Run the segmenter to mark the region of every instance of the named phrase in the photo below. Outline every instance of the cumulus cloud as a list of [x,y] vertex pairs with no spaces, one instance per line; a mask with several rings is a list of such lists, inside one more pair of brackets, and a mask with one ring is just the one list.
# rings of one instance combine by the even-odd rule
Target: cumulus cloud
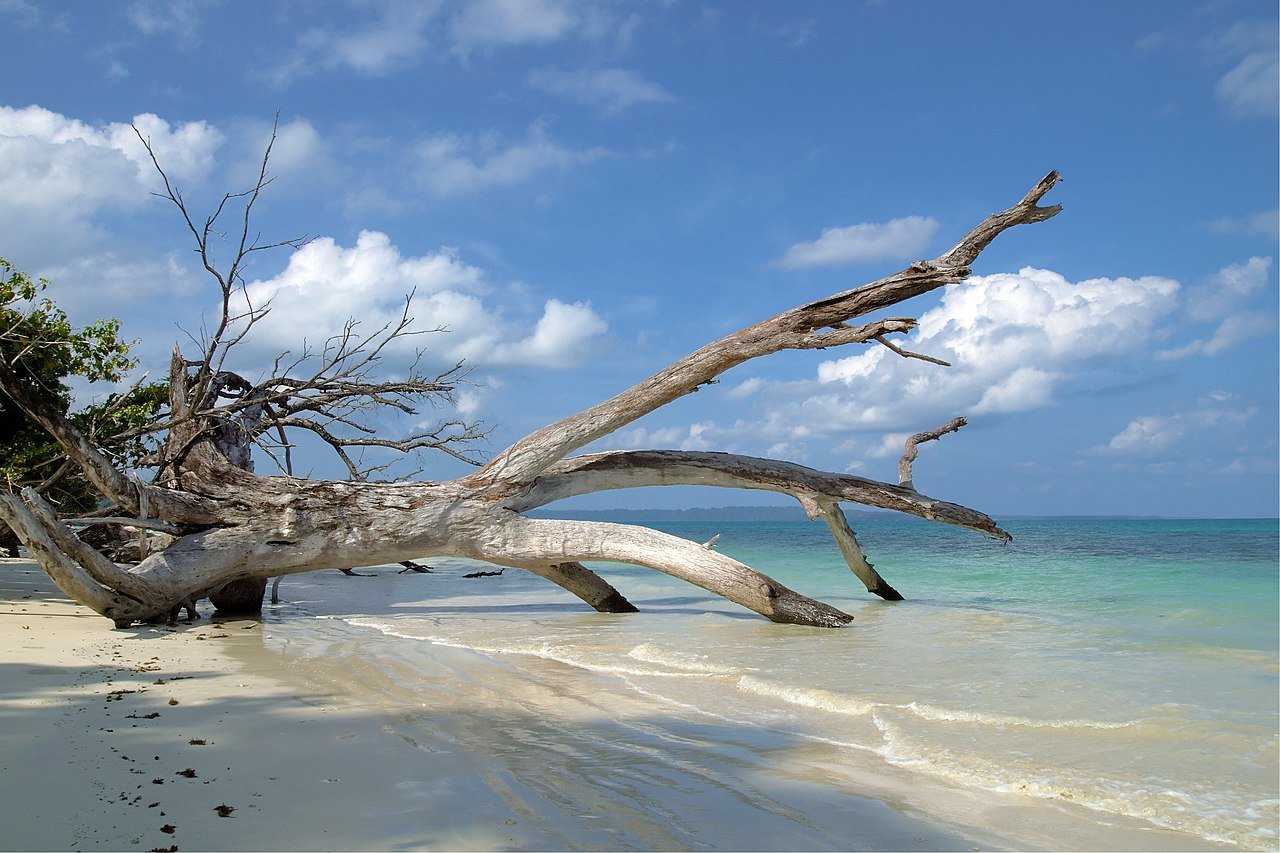
[[[92,220],[104,208],[129,208],[146,202],[158,179],[148,156],[130,124],[121,122],[91,125],[35,105],[22,108],[0,107],[0,228],[5,235],[7,250],[17,256],[29,251],[37,257],[54,245],[64,254],[70,244],[82,244],[94,236]],[[135,116],[132,122],[150,143],[173,180],[184,183],[200,181],[212,167],[214,153],[224,140],[220,131],[203,121],[173,125],[151,113]]]
[[818,367],[818,390],[802,406],[806,422],[829,424],[832,431],[855,429],[897,429],[959,414],[987,414],[1027,410],[1052,403],[1055,389],[1080,365],[1138,350],[1150,341],[1155,325],[1175,309],[1179,283],[1161,277],[1094,279],[1074,283],[1049,270],[1025,268],[1018,273],[978,276],[946,291],[939,305],[921,316],[918,328],[904,344],[906,348],[950,361],[954,367],[942,369],[896,356],[880,346],[843,359],[825,361]]
[[313,241],[292,255],[286,270],[270,280],[251,282],[244,297],[257,308],[270,303],[270,311],[254,328],[251,343],[259,356],[283,350],[301,351],[304,336],[313,349],[340,332],[349,317],[360,321],[359,331],[369,333],[399,319],[407,295],[413,293],[408,312],[416,319],[415,328],[442,328],[441,332],[402,339],[400,354],[410,359],[417,350],[441,364],[463,359],[487,366],[519,364],[555,368],[578,364],[596,349],[608,326],[586,303],[567,304],[554,299],[549,300],[531,332],[486,304],[483,297],[491,291],[480,269],[462,261],[455,250],[446,249],[418,257],[405,257],[383,232],[363,231],[353,247],[345,247],[328,237]]
[[797,269],[827,266],[840,266],[879,261],[911,259],[921,257],[941,223],[930,217],[911,216],[891,220],[886,223],[867,223],[824,229],[818,240],[794,244],[775,264],[783,269]]
[[586,104],[600,107],[609,113],[619,113],[636,104],[665,102],[673,100],[672,96],[663,88],[645,80],[631,71],[619,68],[585,69],[570,71],[549,68],[534,71],[529,78],[530,85],[537,89]]
[[501,344],[492,351],[491,361],[500,364],[532,364],[553,367],[568,367],[584,362],[598,347],[599,338],[607,331],[607,323],[592,311],[590,303],[578,302],[567,304],[555,299],[546,301],[543,314],[531,335],[517,342]]
[[576,165],[592,162],[605,154],[603,149],[570,149],[550,139],[541,125],[535,125],[524,141],[507,145],[492,137],[468,138],[452,134],[439,135],[422,142],[415,153],[417,164],[416,175],[423,188],[437,197],[450,197],[479,192],[495,187],[513,185],[525,182],[544,172],[564,170]]

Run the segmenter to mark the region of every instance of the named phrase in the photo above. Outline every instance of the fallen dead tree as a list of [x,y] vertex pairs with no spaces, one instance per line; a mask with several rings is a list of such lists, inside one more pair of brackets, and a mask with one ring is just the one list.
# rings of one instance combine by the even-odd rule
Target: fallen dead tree
[[[1060,178],[1051,172],[1014,206],[990,216],[943,254],[863,286],[802,305],[708,344],[619,394],[524,437],[466,476],[443,482],[369,482],[348,450],[353,447],[431,448],[469,459],[464,446],[479,434],[476,426],[453,422],[403,440],[389,441],[364,432],[343,438],[331,428],[334,423],[356,424],[355,414],[373,405],[411,410],[411,400],[449,397],[462,366],[430,378],[411,370],[403,383],[378,382],[372,373],[387,342],[406,331],[409,321],[361,339],[352,328],[319,356],[319,367],[298,379],[296,363],[255,384],[222,369],[227,354],[267,308],[233,309],[243,258],[268,247],[252,240],[248,215],[266,180],[268,150],[256,188],[223,200],[246,199],[239,250],[229,268],[220,271],[209,256],[209,239],[222,208],[202,225],[190,218],[180,194],[168,188],[223,296],[223,320],[197,359],[175,351],[168,372],[170,398],[153,479],[146,483],[118,468],[64,418],[24,390],[18,365],[0,364],[0,386],[57,440],[69,458],[114,506],[113,515],[148,533],[144,557],[136,566],[122,567],[87,545],[34,490],[0,494],[0,517],[18,533],[30,552],[68,595],[123,627],[236,583],[332,567],[398,563],[422,556],[455,556],[526,569],[568,590],[599,611],[624,612],[635,608],[584,562],[617,562],[649,567],[709,590],[777,622],[839,626],[852,618],[706,546],[640,526],[586,521],[535,519],[527,511],[570,496],[638,486],[689,484],[767,490],[794,496],[812,519],[824,520],[852,571],[870,592],[891,600],[902,597],[869,564],[840,507],[841,501],[888,509],[970,529],[1002,541],[1010,538],[987,514],[917,493],[910,477],[917,444],[959,427],[957,422],[913,436],[904,456],[898,485],[821,471],[785,462],[729,454],[664,450],[570,454],[706,384],[737,364],[785,350],[811,350],[858,344],[887,346],[902,357],[938,360],[906,351],[888,339],[917,325],[910,317],[853,321],[946,285],[960,285],[983,248],[1008,227],[1047,220],[1061,209],[1038,203]],[[308,429],[331,445],[348,466],[352,481],[297,478],[285,457],[281,475],[255,474],[247,450],[272,435],[287,457],[291,429]]]

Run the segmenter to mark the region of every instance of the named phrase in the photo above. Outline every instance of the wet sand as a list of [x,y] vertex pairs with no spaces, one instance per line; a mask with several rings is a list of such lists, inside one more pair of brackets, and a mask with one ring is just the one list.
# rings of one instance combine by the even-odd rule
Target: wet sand
[[[593,767],[567,766],[556,740],[593,721],[585,710],[556,698],[557,720],[529,713],[538,697],[516,697],[502,663],[462,650],[427,645],[434,670],[397,673],[395,660],[379,660],[376,640],[350,640],[334,622],[317,631],[272,614],[265,621],[208,619],[191,623],[113,630],[106,620],[69,601],[28,561],[0,560],[0,768],[7,790],[0,802],[0,849],[276,850],[315,849],[844,849],[889,850],[1051,849],[1204,849],[1188,837],[1127,824],[1106,828],[1068,806],[990,800],[983,792],[954,791],[932,796],[866,772],[866,798],[781,770],[740,779],[711,776],[707,767],[663,761],[659,782],[627,767],[632,755],[638,769],[655,745],[620,742]],[[707,750],[734,749],[731,740],[708,734]],[[331,583],[324,572],[313,581],[291,580],[292,587]]]
[[[396,716],[355,696],[335,696],[331,679],[319,677],[263,646],[271,622],[202,619],[194,623],[113,630],[105,619],[67,600],[38,568],[25,560],[0,560],[0,771],[7,784],[0,808],[3,849],[276,850],[313,849],[553,849],[571,846],[576,827],[545,813],[530,814],[482,754],[456,750],[457,743],[424,743],[398,733]],[[849,839],[850,846],[866,849],[969,849],[968,840],[898,816],[881,803],[856,801],[863,813],[861,839]],[[739,819],[734,838],[751,837]]]

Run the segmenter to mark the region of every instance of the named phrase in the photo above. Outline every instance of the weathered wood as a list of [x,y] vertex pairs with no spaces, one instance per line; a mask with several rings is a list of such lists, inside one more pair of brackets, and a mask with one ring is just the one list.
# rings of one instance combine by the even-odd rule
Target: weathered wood
[[832,534],[843,557],[853,573],[862,581],[868,592],[890,601],[903,601],[903,596],[877,573],[873,566],[867,559],[839,504],[829,500],[819,501],[822,517]]
[[[842,626],[851,616],[794,591],[710,547],[634,525],[530,519],[523,512],[563,498],[610,489],[683,484],[771,490],[793,496],[814,519],[822,517],[850,568],[870,592],[890,600],[901,597],[869,563],[838,502],[851,501],[970,529],[1005,541],[1011,537],[984,513],[919,494],[910,482],[911,443],[904,481],[897,485],[741,455],[660,450],[600,453],[568,458],[576,450],[709,383],[736,364],[787,349],[809,350],[858,343],[889,346],[898,355],[936,361],[889,343],[886,336],[914,329],[913,318],[886,318],[851,326],[850,321],[967,277],[974,258],[1004,229],[1053,217],[1060,209],[1037,204],[1060,178],[1054,171],[1014,206],[991,216],[946,253],[859,288],[815,300],[706,345],[617,396],[521,438],[472,475],[448,482],[364,483],[345,455],[355,482],[309,480],[288,476],[265,476],[250,470],[248,442],[268,428],[284,429],[306,413],[319,414],[365,393],[395,401],[399,386],[365,381],[383,346],[404,329],[403,324],[371,344],[346,336],[337,345],[342,356],[308,379],[252,385],[222,369],[228,351],[248,329],[232,334],[229,304],[238,266],[258,245],[244,234],[229,272],[213,270],[205,243],[218,216],[197,228],[173,189],[168,191],[190,226],[206,264],[223,291],[223,315],[201,360],[189,362],[175,349],[170,366],[170,410],[156,480],[146,486],[123,475],[61,415],[24,393],[12,371],[0,364],[0,386],[45,428],[116,507],[113,520],[167,531],[135,567],[121,568],[85,544],[38,497],[0,493],[0,515],[66,593],[120,625],[159,614],[201,597],[235,595],[260,609],[266,579],[330,567],[404,563],[422,556],[461,557],[526,569],[557,584],[602,612],[629,612],[636,608],[584,562],[624,563],[651,568],[708,590],[774,621],[819,626]],[[941,435],[937,430],[915,436],[915,444]],[[265,166],[248,204],[264,186]],[[426,393],[427,383],[414,381],[410,389]],[[448,439],[435,448],[450,452]]]
[[954,432],[967,425],[966,418],[958,417],[941,426],[913,435],[906,440],[904,452],[898,465],[899,483],[901,487],[915,491],[912,475],[912,466],[918,454],[918,445],[929,441],[933,441],[948,433]]

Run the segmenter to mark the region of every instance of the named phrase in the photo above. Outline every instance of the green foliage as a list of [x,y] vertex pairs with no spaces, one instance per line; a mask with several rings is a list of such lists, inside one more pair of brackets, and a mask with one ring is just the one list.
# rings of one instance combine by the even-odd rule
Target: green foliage
[[[65,414],[71,408],[73,396],[67,380],[77,377],[88,382],[119,382],[137,363],[129,353],[134,342],[120,340],[118,319],[99,320],[77,330],[62,309],[43,295],[49,282],[31,278],[0,257],[0,353],[32,391]],[[66,457],[51,437],[0,390],[0,482],[13,487],[42,485],[48,497],[68,511],[91,509],[99,497],[78,471],[65,471],[55,479]],[[151,383],[108,398],[70,414],[70,419],[83,433],[113,456],[117,464],[126,469],[136,466],[149,449],[149,440],[141,436],[120,440],[119,435],[152,424],[168,399],[165,383]]]

